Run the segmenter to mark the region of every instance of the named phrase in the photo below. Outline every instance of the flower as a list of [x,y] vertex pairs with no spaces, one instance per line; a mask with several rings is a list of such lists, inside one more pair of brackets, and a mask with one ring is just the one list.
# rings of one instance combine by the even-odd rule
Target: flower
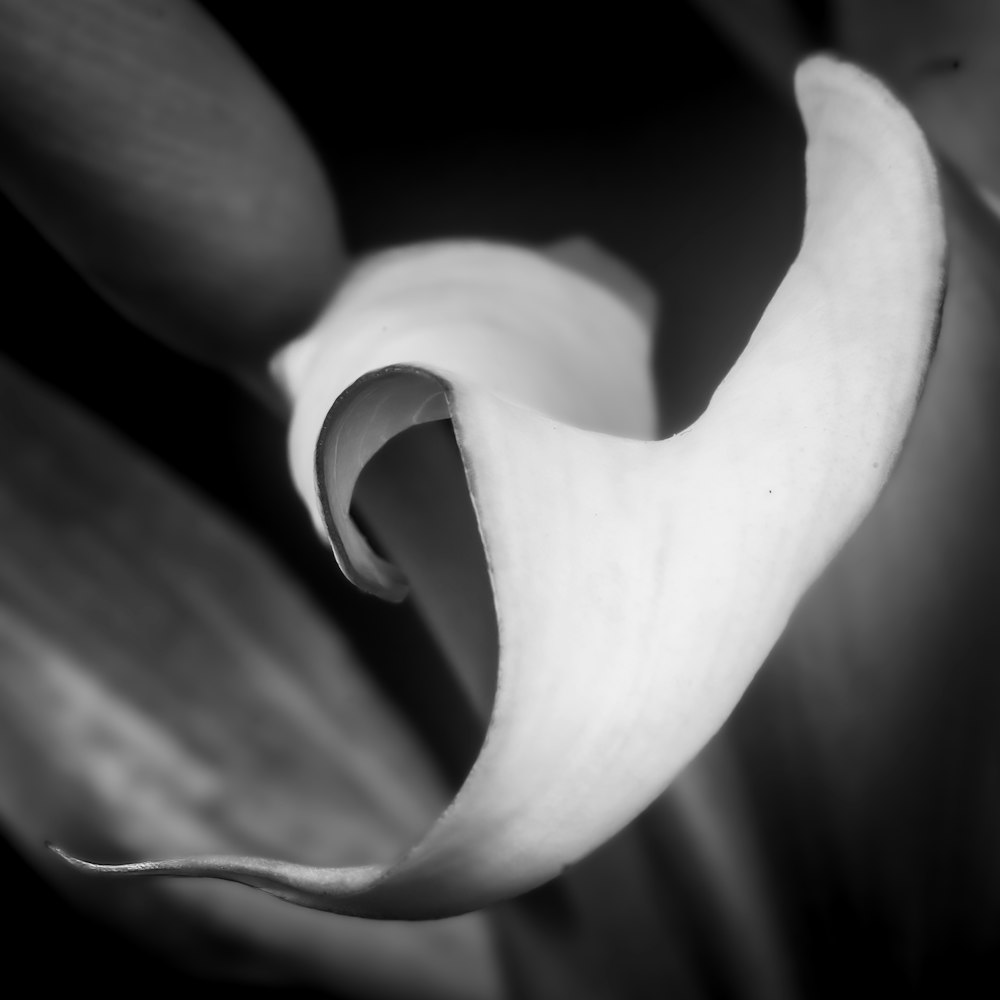
[[[851,576],[866,559],[846,556],[816,588],[756,686],[717,741],[675,783],[673,791],[619,837],[534,901],[496,911],[505,961],[520,973],[519,993],[545,995],[565,989],[566,976],[580,976],[572,994],[583,995],[584,984],[597,995],[638,995],[665,983],[693,995],[710,990],[729,974],[712,970],[719,955],[734,959],[732,988],[776,996],[804,975],[787,940],[789,897],[774,893],[787,869],[770,852],[782,836],[760,837],[762,827],[772,834],[756,812],[761,803],[779,799],[789,786],[799,789],[797,773],[784,782],[769,756],[769,739],[781,746],[789,731],[802,738],[794,746],[806,748],[838,731],[835,725],[821,723],[801,734],[796,730],[811,702],[790,721],[768,709],[768,697],[784,709],[800,675],[857,630],[836,630],[837,580],[848,596],[861,592]],[[826,886],[821,866],[799,866],[813,877],[810,886]],[[666,938],[679,944],[665,956],[650,942]],[[804,766],[801,780],[808,786],[818,771]],[[385,458],[392,480],[399,481],[391,453]],[[768,815],[787,818],[788,804]],[[748,759],[766,762],[748,772]],[[824,586],[834,594],[821,602]],[[823,643],[828,628],[837,637]],[[803,763],[815,758],[802,750]],[[903,506],[915,490],[903,493]],[[810,786],[802,799],[817,794]],[[900,476],[908,468],[904,453]],[[808,843],[801,853],[809,861]]]

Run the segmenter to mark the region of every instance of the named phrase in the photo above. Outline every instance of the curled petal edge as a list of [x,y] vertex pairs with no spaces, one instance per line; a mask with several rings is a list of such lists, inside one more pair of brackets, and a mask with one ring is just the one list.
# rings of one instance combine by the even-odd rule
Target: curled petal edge
[[[583,428],[491,391],[445,366],[382,365],[338,399],[326,423],[334,437],[363,410],[374,417],[389,397],[409,400],[386,425],[452,416],[487,554],[498,618],[501,658],[493,716],[479,757],[454,801],[416,846],[391,865],[329,870],[258,858],[211,857],[101,867],[67,859],[100,873],[213,876],[244,882],[300,904],[367,917],[432,918],[468,911],[523,892],[557,875],[622,828],[660,794],[724,722],[775,643],[802,595],[866,515],[883,487],[905,439],[933,351],[942,300],[945,246],[935,165],[917,125],[885,86],[852,65],[817,55],[798,68],[795,91],[807,130],[807,214],[802,248],[740,358],[692,427],[665,441],[638,440]],[[326,440],[319,492],[339,457]],[[335,522],[345,514],[342,496],[326,508]],[[340,557],[356,558],[345,541]]]

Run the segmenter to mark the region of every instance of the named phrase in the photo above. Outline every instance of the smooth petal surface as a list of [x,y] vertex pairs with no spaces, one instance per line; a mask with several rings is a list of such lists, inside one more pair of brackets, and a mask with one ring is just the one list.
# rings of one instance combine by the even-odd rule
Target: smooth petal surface
[[[943,240],[934,165],[914,121],[883,87],[852,66],[819,57],[799,71],[799,100],[808,129],[808,212],[802,250],[740,359],[692,428],[664,442],[638,440],[649,419],[626,421],[591,392],[604,353],[558,356],[525,370],[522,350],[503,321],[483,340],[466,312],[459,325],[474,335],[450,338],[441,357],[420,357],[405,339],[411,316],[424,321],[443,302],[477,300],[469,288],[482,247],[433,248],[425,254],[453,253],[446,282],[428,289],[418,250],[372,265],[349,284],[319,333],[286,358],[286,381],[301,398],[293,432],[324,430],[317,448],[319,479],[305,478],[298,442],[292,445],[298,481],[317,518],[333,525],[335,550],[351,576],[367,588],[397,597],[401,584],[348,521],[351,490],[366,457],[407,425],[451,414],[466,464],[494,586],[501,651],[497,695],[483,752],[453,803],[415,848],[393,865],[332,869],[245,858],[201,858],[102,869],[130,873],[212,875],[243,881],[307,905],[370,916],[433,917],[481,906],[540,884],[600,845],[654,800],[723,722],[780,634],[799,598],[868,512],[899,453],[931,354],[942,288]],[[626,382],[642,385],[627,356],[641,357],[641,333],[622,334],[630,312],[619,305],[612,342],[626,357],[606,373],[620,406]],[[510,301],[548,300],[513,260],[493,275],[512,278]],[[574,294],[563,305],[573,321],[608,339],[613,310],[602,323]],[[493,281],[482,305],[508,306]],[[564,393],[553,393],[548,372],[564,377]],[[325,381],[326,404],[310,387]]]
[[293,852],[301,861],[339,863],[392,857],[427,825],[446,800],[442,783],[420,745],[357,664],[352,652],[266,554],[207,505],[95,423],[6,365],[0,368],[0,431],[5,466],[0,488],[0,716],[0,817],[18,845],[64,891],[105,918],[125,921],[138,936],[186,963],[212,972],[319,985],[360,996],[493,997],[500,981],[490,939],[480,918],[436,925],[370,924],[290,908],[269,897],[219,883],[107,884],[80,878],[41,846],[45,836],[73,851],[106,860],[174,852]]

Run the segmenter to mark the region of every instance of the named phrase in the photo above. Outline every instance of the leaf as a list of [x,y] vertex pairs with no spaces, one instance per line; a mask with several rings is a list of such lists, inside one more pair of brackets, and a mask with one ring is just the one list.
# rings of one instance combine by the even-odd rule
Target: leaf
[[[349,518],[350,492],[367,457],[406,426],[451,415],[463,454],[495,591],[501,656],[492,720],[480,757],[451,805],[415,847],[393,864],[330,869],[262,859],[205,857],[93,868],[108,874],[208,875],[235,879],[307,905],[367,916],[434,917],[480,907],[539,885],[598,847],[654,800],[722,724],[780,634],[800,597],[864,517],[880,491],[903,442],[931,354],[942,287],[943,240],[934,165],[913,120],[880,84],[850,65],[818,57],[799,70],[799,99],[808,132],[808,211],[802,249],[744,352],[695,425],[665,442],[647,441],[650,421],[642,391],[645,346],[636,314],[593,286],[571,285],[560,302],[551,264],[477,245],[415,248],[370,263],[350,280],[319,327],[285,355],[283,373],[298,402],[293,424],[292,469],[319,527],[325,519],[344,572],[366,589],[400,598],[404,582],[366,543]],[[559,305],[560,312],[531,314],[534,303]],[[311,443],[321,428],[313,483]]]
[[202,359],[237,366],[261,359],[312,321],[326,301],[343,258],[334,203],[320,165],[299,126],[259,72],[198,4],[183,0],[131,3],[97,0],[82,5],[69,0],[0,0],[0,181],[11,200],[93,286],[137,326]]
[[312,863],[354,863],[380,854],[388,860],[424,827],[446,800],[443,785],[424,750],[358,666],[351,651],[271,558],[209,506],[80,412],[5,365],[0,368],[0,429],[5,465],[0,485],[0,817],[22,850],[74,898],[187,963],[230,974],[312,983],[372,996],[493,996],[500,979],[485,926],[477,919],[436,925],[366,924],[282,906],[275,899],[219,883],[112,886],[80,879],[41,845],[44,837],[99,858],[141,857],[166,852],[279,852]]

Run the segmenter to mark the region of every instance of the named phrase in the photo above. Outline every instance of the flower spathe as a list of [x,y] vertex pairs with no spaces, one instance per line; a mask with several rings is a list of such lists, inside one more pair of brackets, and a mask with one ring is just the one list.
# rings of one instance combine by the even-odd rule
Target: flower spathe
[[[816,56],[797,75],[798,100],[807,128],[807,218],[801,250],[744,352],[700,420],[666,442],[646,440],[651,421],[642,312],[546,258],[485,244],[418,247],[360,268],[313,330],[275,362],[296,406],[290,451],[297,481],[317,523],[327,525],[345,572],[368,588],[398,597],[402,582],[371,551],[349,518],[350,491],[365,462],[386,440],[412,424],[451,416],[464,459],[492,578],[501,650],[494,711],[480,757],[451,805],[412,849],[393,864],[333,869],[244,856],[214,856],[113,866],[75,864],[107,874],[207,875],[238,880],[307,906],[364,916],[425,918],[468,911],[533,888],[595,849],[653,801],[723,723],[778,637],[802,594],[857,527],[880,492],[905,437],[932,352],[941,297],[944,242],[935,167],[917,125],[883,86],[853,66]],[[354,315],[388,338],[351,336]],[[525,273],[504,296],[496,290],[519,267]],[[440,336],[443,300],[451,339]]]

